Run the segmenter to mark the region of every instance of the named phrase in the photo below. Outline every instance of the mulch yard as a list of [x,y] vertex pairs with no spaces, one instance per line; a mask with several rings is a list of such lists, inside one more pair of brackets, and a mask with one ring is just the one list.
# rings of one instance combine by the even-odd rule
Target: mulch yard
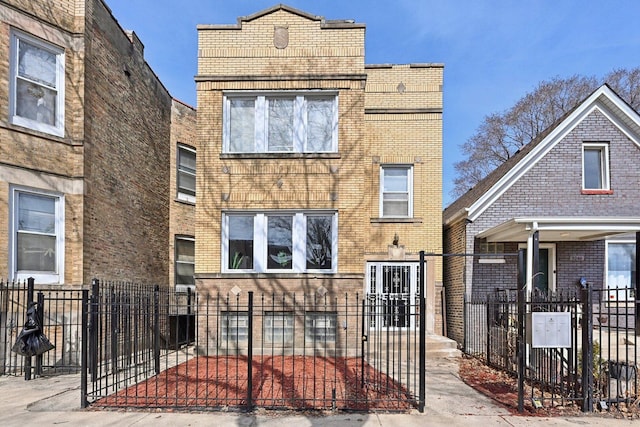
[[[487,366],[477,359],[470,357],[464,357],[460,359],[459,374],[465,383],[485,395],[491,398],[514,414],[518,414],[518,394],[517,379],[506,373]],[[574,403],[565,401],[563,406],[557,401],[552,405],[546,401],[542,408],[534,408],[531,398],[525,398],[531,396],[531,390],[527,385],[525,389],[524,411],[521,415],[546,417],[561,416],[582,416],[581,408]],[[619,418],[640,419],[640,408],[636,405],[629,405],[621,404],[617,406],[610,406],[608,411],[597,412],[598,416],[603,416]]]
[[[362,367],[360,358],[334,358],[307,356],[256,356],[253,363],[252,392],[254,405],[267,408],[312,409],[337,409],[367,410],[371,409],[405,411],[411,408],[407,391],[402,385],[368,365],[364,367],[365,388],[362,388]],[[219,356],[215,357],[197,357],[138,384],[121,390],[114,394],[94,402],[93,407],[158,408],[200,408],[241,407],[247,404],[248,380],[248,363],[244,356]]]

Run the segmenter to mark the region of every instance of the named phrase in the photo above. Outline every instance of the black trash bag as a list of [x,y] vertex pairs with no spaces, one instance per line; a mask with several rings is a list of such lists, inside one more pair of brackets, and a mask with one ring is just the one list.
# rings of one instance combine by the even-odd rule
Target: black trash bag
[[32,302],[27,310],[26,321],[24,326],[17,338],[16,343],[12,346],[12,351],[24,356],[30,357],[40,355],[54,348],[56,348],[43,333],[38,317],[37,307],[38,309],[37,302]]

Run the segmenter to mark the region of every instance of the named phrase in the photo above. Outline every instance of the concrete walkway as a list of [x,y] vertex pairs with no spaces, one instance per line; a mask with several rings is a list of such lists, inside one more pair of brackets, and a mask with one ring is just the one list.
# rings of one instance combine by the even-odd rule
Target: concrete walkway
[[531,426],[535,425],[556,426],[639,426],[640,420],[614,419],[597,414],[574,417],[543,418],[539,417],[524,417],[511,414],[488,398],[463,383],[458,375],[458,366],[456,358],[429,359],[427,371],[427,400],[425,413],[421,414],[416,411],[409,414],[329,414],[322,416],[291,412],[273,412],[259,411],[249,414],[212,412],[190,413],[114,411],[99,411],[80,408],[80,375],[69,375],[25,381],[21,378],[9,377],[0,377],[0,426],[151,426],[158,427],[165,426],[298,427],[333,426],[337,427],[440,426],[452,427],[456,426]]

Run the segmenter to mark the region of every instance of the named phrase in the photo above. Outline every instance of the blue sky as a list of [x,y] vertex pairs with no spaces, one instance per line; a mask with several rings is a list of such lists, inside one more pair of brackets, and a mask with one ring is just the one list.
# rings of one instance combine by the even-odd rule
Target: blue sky
[[[350,19],[366,24],[365,63],[444,63],[443,174],[443,206],[453,201],[449,194],[455,174],[453,164],[462,159],[458,147],[472,136],[486,115],[505,111],[543,80],[577,74],[600,77],[616,68],[634,68],[640,66],[640,3],[634,0],[402,0],[289,0],[285,4],[328,19]],[[196,107],[195,78],[197,65],[197,24],[234,24],[239,16],[247,16],[275,5],[278,1],[248,0],[105,0],[123,28],[135,31],[143,42],[147,61],[173,96]]]

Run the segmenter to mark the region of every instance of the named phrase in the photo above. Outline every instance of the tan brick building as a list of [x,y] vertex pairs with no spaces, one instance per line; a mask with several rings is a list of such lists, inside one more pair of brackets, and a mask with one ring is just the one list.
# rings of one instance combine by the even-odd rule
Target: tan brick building
[[[87,284],[93,277],[164,284],[170,281],[170,261],[168,256],[170,201],[176,198],[169,181],[172,151],[177,140],[191,140],[172,125],[172,99],[144,59],[142,44],[135,34],[123,31],[102,0],[0,1],[0,59],[0,134],[0,260],[0,278],[21,279],[31,276],[39,283]],[[173,105],[173,113],[190,117],[193,111],[180,105]]]
[[[365,65],[365,25],[348,20],[330,20],[280,5],[241,19],[234,25],[202,25],[198,27],[197,122],[197,182],[195,274],[199,294],[252,291],[270,293],[288,292],[335,295],[394,294],[408,300],[416,295],[419,250],[441,254],[442,106],[443,65],[439,64],[396,65]],[[441,265],[439,259],[429,260],[428,329],[434,331],[436,283],[441,284]]]
[[185,291],[187,286],[194,288],[195,245],[196,159],[196,110],[192,107],[178,101],[174,100],[172,105],[170,155],[171,163],[169,180],[171,201],[170,206],[169,255],[169,285],[175,285],[178,291]]

